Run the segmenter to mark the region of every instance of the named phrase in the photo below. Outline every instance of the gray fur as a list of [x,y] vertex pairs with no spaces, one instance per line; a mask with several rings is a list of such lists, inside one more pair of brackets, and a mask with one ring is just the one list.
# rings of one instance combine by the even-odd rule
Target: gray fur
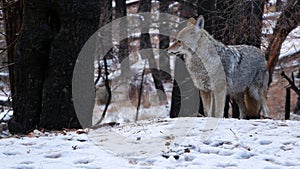
[[216,40],[203,29],[204,23],[203,17],[200,16],[195,26],[189,22],[188,26],[178,33],[177,38],[179,40],[176,45],[172,45],[169,49],[169,52],[177,52],[185,54],[185,60],[187,68],[195,85],[200,91],[204,106],[204,110],[208,116],[219,117],[223,117],[224,104],[226,95],[230,95],[235,98],[239,106],[241,118],[245,118],[246,108],[244,101],[244,95],[246,91],[249,91],[251,97],[255,99],[264,111],[264,116],[268,116],[268,109],[265,102],[265,94],[268,88],[268,73],[266,61],[258,48],[252,46],[242,45],[227,46]]

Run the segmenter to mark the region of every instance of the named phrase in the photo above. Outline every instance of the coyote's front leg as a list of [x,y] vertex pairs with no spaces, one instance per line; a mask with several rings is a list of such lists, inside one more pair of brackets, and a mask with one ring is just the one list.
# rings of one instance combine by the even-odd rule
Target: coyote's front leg
[[210,91],[206,91],[200,90],[200,92],[201,98],[203,103],[204,115],[208,117],[212,117],[212,109],[213,103],[212,105],[213,100],[212,97],[211,99],[212,95]]
[[214,96],[214,107],[215,105],[214,112],[215,110],[214,114],[214,117],[221,118],[225,117],[224,116],[225,98],[226,100],[226,90],[221,90],[223,91],[215,91],[213,92]]

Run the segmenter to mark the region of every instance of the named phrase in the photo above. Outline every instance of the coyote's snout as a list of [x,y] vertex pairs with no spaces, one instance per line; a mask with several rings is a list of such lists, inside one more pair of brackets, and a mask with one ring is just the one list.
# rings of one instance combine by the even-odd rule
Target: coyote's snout
[[204,30],[204,20],[201,15],[197,20],[191,18],[185,28],[180,31],[176,37],[177,41],[167,49],[170,54],[185,54],[185,63],[195,85],[200,91],[206,116],[223,117],[223,113],[225,104],[225,99],[226,95],[229,95],[235,99],[239,107],[240,113],[240,118],[248,118],[259,117],[259,113],[262,108],[264,117],[268,117],[268,109],[265,96],[268,88],[268,73],[266,61],[258,48],[252,46],[242,45],[227,46],[216,40]]

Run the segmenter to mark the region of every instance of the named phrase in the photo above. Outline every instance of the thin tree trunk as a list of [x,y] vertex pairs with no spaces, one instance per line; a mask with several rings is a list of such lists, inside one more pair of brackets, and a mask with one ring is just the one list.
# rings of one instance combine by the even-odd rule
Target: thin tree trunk
[[204,114],[199,107],[200,107],[201,103],[200,98],[199,91],[194,85],[194,84],[186,67],[183,60],[183,55],[176,57],[175,70],[175,75],[173,83],[172,97],[171,104],[170,116],[171,118],[180,117],[195,117],[198,115],[199,109],[201,114]]
[[290,87],[287,87],[286,90],[286,96],[285,111],[285,120],[289,120],[290,118],[290,98],[291,100],[290,89],[291,91]]
[[[14,64],[15,60],[15,54],[14,49],[16,45],[17,35],[21,29],[23,13],[23,1],[21,0],[14,2],[15,1],[2,0],[1,5],[3,8],[3,14],[5,30],[5,35],[7,50],[7,59],[8,65],[10,64]],[[13,88],[15,82],[14,81],[14,65],[8,67],[9,73],[10,88],[11,92],[11,96],[14,97],[15,94],[14,87]],[[14,98],[11,103],[14,104]]]

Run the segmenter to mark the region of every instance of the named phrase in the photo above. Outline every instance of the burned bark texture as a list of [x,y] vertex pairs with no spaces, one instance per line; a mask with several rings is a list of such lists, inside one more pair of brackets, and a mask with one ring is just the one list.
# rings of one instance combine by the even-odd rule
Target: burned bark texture
[[[171,80],[171,76],[169,73],[171,72],[170,67],[170,60],[168,55],[166,51],[164,50],[160,50],[159,53],[159,64],[160,72],[159,70],[160,76],[163,80]],[[164,17],[160,17],[160,21],[159,30],[160,33],[162,32],[167,35],[169,35],[170,31],[169,30],[170,26],[168,18]],[[168,36],[162,35],[164,34],[159,34],[159,49],[166,49],[169,47],[170,41],[170,37]],[[168,13],[169,5],[169,1],[167,0],[161,0],[159,3],[159,9],[160,13]]]
[[23,24],[16,48],[15,67],[14,72],[15,82],[13,87],[15,92],[13,98],[15,102],[14,107],[14,117],[9,124],[10,131],[14,133],[26,133],[36,128],[54,129],[71,128],[80,128],[81,126],[77,118],[74,108],[72,98],[72,76],[77,57],[86,40],[97,30],[100,11],[100,6],[99,1],[94,0],[80,2],[73,0],[67,2],[63,1],[53,1],[47,0],[43,1],[35,0],[26,0],[24,4],[24,11]]

